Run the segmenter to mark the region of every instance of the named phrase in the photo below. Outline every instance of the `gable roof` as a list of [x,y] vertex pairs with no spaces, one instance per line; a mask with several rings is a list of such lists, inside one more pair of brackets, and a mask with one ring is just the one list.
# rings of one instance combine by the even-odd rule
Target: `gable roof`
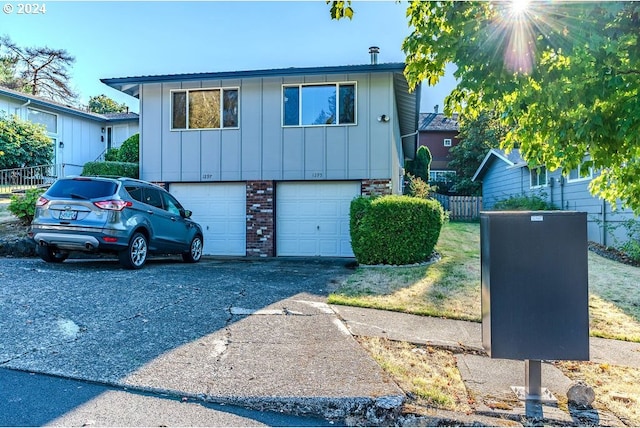
[[448,117],[443,113],[420,113],[419,122],[419,129],[421,132],[438,131],[459,131],[458,114],[456,113],[451,116],[453,117]]
[[482,178],[491,164],[491,161],[495,159],[505,162],[508,168],[512,167],[514,168],[526,166],[527,164],[521,156],[519,150],[520,149],[514,149],[507,153],[503,150],[499,149],[491,149],[487,154],[473,176],[472,181],[475,181]]
[[5,96],[16,100],[29,106],[44,108],[51,110],[100,122],[124,121],[139,120],[137,113],[127,113],[127,118],[121,117],[123,113],[119,113],[120,116],[112,116],[108,114],[100,114],[87,111],[78,108],[28,94],[3,87],[0,86],[0,96]]

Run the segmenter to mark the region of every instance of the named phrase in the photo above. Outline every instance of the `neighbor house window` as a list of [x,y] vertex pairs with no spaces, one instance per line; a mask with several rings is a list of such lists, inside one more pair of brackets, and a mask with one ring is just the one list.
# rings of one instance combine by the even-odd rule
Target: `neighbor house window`
[[429,182],[434,183],[450,183],[456,175],[456,171],[444,171],[430,170],[429,173]]
[[538,167],[530,170],[530,187],[533,188],[545,186],[547,185],[547,174],[546,167],[542,166],[543,167]]
[[238,88],[222,88],[220,89],[205,89],[177,90],[171,92],[171,103],[172,119],[171,128],[175,130],[204,129],[238,128]]
[[568,182],[580,181],[585,180],[590,180],[593,176],[593,169],[584,165],[579,165],[578,168],[573,169],[569,172],[568,177]]
[[444,139],[444,146],[447,147],[451,147],[452,144],[452,140],[447,138],[448,139]]
[[31,122],[41,124],[45,126],[47,132],[51,134],[57,134],[57,115],[50,113],[30,108],[28,108],[28,115],[27,119]]
[[283,126],[318,126],[355,124],[356,110],[356,83],[333,83],[331,84],[289,85],[283,86]]

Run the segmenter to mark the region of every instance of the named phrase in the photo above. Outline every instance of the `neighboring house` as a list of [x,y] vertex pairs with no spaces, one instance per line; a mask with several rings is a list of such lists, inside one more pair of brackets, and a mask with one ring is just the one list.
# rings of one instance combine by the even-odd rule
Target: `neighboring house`
[[420,91],[410,92],[403,73],[404,63],[372,64],[362,65],[318,67],[131,77],[103,79],[103,83],[140,99],[141,110],[140,175],[142,179],[164,183],[204,228],[204,254],[254,256],[325,256],[352,257],[349,232],[349,209],[351,200],[358,195],[401,193],[404,160],[415,155]]
[[419,120],[419,146],[426,146],[430,151],[432,158],[430,169],[430,182],[450,183],[452,175],[455,175],[455,170],[449,167],[450,156],[448,151],[459,143],[458,135],[459,131],[458,116],[456,113],[450,118],[446,116],[442,113],[438,113],[438,106],[435,106],[435,113],[421,113]]
[[80,174],[85,163],[100,158],[109,146],[117,147],[128,137],[138,132],[138,115],[134,113],[111,115],[103,115],[85,111],[31,95],[0,87],[0,114],[15,115],[24,120],[42,124],[46,127],[47,132],[54,145],[54,158],[53,163],[57,165],[57,175],[76,175]]
[[621,242],[626,240],[624,229],[618,226],[624,221],[635,217],[630,210],[613,211],[611,205],[602,199],[592,196],[588,189],[589,183],[593,177],[593,172],[585,176],[577,169],[570,172],[568,176],[563,175],[561,170],[547,171],[545,167],[529,168],[516,148],[508,153],[498,149],[491,149],[475,173],[473,180],[482,182],[483,210],[492,210],[496,202],[515,196],[525,195],[530,196],[535,195],[541,197],[559,209],[586,212],[588,220],[588,239],[605,245],[614,245],[617,240]]

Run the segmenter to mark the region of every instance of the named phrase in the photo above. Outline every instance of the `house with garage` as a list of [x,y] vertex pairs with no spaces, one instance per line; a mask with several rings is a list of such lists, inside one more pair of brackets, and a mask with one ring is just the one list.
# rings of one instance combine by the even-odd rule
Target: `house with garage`
[[401,194],[404,160],[415,156],[420,90],[411,91],[403,73],[404,63],[379,64],[372,60],[372,64],[129,77],[102,79],[103,83],[140,99],[140,178],[164,184],[193,214],[204,230],[204,254],[266,257],[279,256],[352,256],[349,232],[349,210],[351,199],[362,194]]
[[587,172],[577,168],[564,175],[561,170],[548,171],[545,166],[531,167],[522,158],[517,148],[508,153],[499,149],[490,149],[474,175],[473,180],[482,182],[483,205],[484,210],[492,210],[497,202],[515,196],[538,196],[559,209],[583,212],[587,213],[587,227],[588,239],[600,244],[613,246],[628,239],[622,223],[634,217],[632,211],[619,209],[615,210],[608,202],[591,194],[588,187],[595,174],[590,168]]
[[53,162],[56,166],[56,175],[79,175],[85,162],[98,160],[109,147],[117,147],[130,136],[138,132],[138,115],[134,113],[103,115],[90,112],[20,92],[0,87],[0,115],[10,116],[14,115],[22,119],[44,125],[54,147],[54,158]]
[[449,117],[438,111],[438,106],[436,105],[433,113],[421,113],[419,117],[419,137],[418,146],[426,146],[429,150],[432,157],[429,174],[429,179],[430,183],[438,183],[449,184],[456,171],[449,167],[450,156],[449,151],[459,143],[458,135],[459,131],[458,114],[455,114]]

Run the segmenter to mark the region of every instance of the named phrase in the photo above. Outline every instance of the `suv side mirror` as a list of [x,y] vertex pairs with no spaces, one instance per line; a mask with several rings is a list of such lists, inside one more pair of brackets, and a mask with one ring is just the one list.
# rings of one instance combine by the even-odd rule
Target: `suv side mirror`
[[184,210],[183,213],[183,217],[187,219],[189,219],[191,217],[192,213],[192,211],[188,210]]

